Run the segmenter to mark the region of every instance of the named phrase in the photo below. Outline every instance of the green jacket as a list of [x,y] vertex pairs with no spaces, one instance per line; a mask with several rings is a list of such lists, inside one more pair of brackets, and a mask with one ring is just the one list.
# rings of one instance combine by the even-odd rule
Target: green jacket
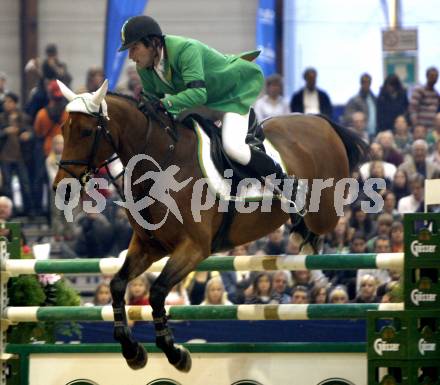
[[161,98],[166,108],[171,114],[176,115],[187,109],[201,105],[224,112],[235,112],[241,114],[246,114],[259,95],[264,83],[264,78],[260,67],[256,64],[249,61],[257,57],[259,52],[255,51],[242,54],[238,56],[234,55],[225,55],[196,40],[177,36],[167,35],[165,39],[165,78],[170,85],[161,80],[154,69],[138,69],[144,90]]

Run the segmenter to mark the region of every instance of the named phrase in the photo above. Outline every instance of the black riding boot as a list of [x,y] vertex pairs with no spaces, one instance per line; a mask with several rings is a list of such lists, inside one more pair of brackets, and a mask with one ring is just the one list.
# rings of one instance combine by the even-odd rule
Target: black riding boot
[[[260,150],[250,146],[251,152],[251,157],[250,161],[246,167],[252,170],[255,174],[264,178],[271,175],[275,174],[275,178],[281,180],[281,181],[274,190],[275,194],[282,192],[282,194],[291,204],[294,201],[297,189],[298,184],[296,178],[290,176],[283,172],[280,165],[278,164],[264,152]],[[288,179],[293,180],[293,187],[291,191],[284,191],[284,180]]]

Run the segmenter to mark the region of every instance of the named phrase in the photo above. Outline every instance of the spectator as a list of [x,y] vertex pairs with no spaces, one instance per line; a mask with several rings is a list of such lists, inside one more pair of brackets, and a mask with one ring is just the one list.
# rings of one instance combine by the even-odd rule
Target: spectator
[[108,305],[112,303],[112,298],[109,284],[105,282],[103,282],[98,285],[95,291],[94,297],[92,305],[95,306],[103,306]]
[[74,248],[75,253],[79,256],[84,257],[103,257],[108,255],[108,253],[111,249],[113,241],[113,228],[111,224],[103,214],[88,213],[78,219],[77,224],[78,224],[77,235]]
[[384,151],[382,145],[378,143],[374,142],[370,145],[370,149],[371,161],[369,162],[367,162],[360,166],[359,171],[363,181],[364,181],[370,177],[371,162],[372,161],[383,161],[384,173],[385,177],[392,180],[396,171],[396,166],[388,162],[384,161]]
[[[370,162],[370,178],[372,178],[381,179],[385,181],[385,187],[381,188],[381,189],[376,185],[372,186],[371,189],[375,191],[375,192],[383,197],[383,196],[388,188],[389,189],[391,185],[391,180],[385,176],[384,162],[376,160],[377,161],[374,161]],[[372,201],[371,197],[370,200]]]
[[436,143],[437,142],[440,140],[440,112],[438,112],[435,116],[434,122],[434,126],[432,132],[433,139]]
[[302,270],[296,270],[291,272],[292,277],[293,287],[297,286],[301,286],[305,287],[309,290],[310,290],[314,287],[315,283],[314,278],[313,280],[312,272],[309,270],[304,269]]
[[375,277],[369,274],[364,274],[360,279],[360,287],[357,295],[353,302],[356,303],[380,303],[380,298],[376,295],[377,289],[377,282]]
[[4,112],[3,111],[3,106],[5,95],[9,92],[6,87],[7,78],[5,73],[4,72],[0,72],[0,113]]
[[285,253],[286,245],[286,240],[284,236],[284,226],[281,226],[281,227],[275,230],[267,236],[268,240],[264,248],[264,251],[269,255],[280,255]]
[[142,274],[129,282],[127,289],[127,301],[126,301],[128,305],[138,305],[142,306],[149,305],[149,290],[150,288],[148,280],[146,276]]
[[398,76],[394,74],[390,74],[386,78],[380,90],[377,102],[377,128],[378,132],[387,130],[391,130],[394,126],[395,119],[400,115],[405,115],[408,107],[408,101],[407,94]]
[[250,304],[268,304],[273,300],[272,295],[272,277],[269,273],[265,272],[259,272],[255,277],[252,283],[252,291],[251,295],[246,298],[245,303]]
[[295,286],[292,290],[291,303],[294,304],[309,304],[310,302],[310,297],[308,288],[303,286]]
[[349,225],[347,218],[343,217],[340,217],[336,226],[333,231],[329,234],[327,236],[324,247],[324,253],[347,253],[350,240],[353,233],[353,229]]
[[398,203],[398,211],[401,215],[408,213],[423,212],[424,190],[424,177],[417,173],[412,175],[409,179],[409,183],[411,194],[407,196],[401,198]]
[[370,215],[363,211],[360,204],[355,204],[352,209],[352,215],[349,222],[351,228],[353,228],[357,233],[361,233],[366,239],[370,238],[373,234],[375,230],[374,224]]
[[78,94],[85,93],[89,93],[94,92],[101,86],[105,79],[104,70],[100,67],[92,67],[88,69],[86,77],[86,84],[78,89],[76,93]]
[[408,123],[406,119],[402,114],[396,117],[394,124],[394,139],[396,146],[400,153],[404,155],[410,152],[412,140],[412,136],[410,132],[409,133],[409,128]]
[[428,130],[434,128],[434,121],[440,105],[439,100],[440,96],[434,87],[438,79],[438,69],[434,67],[429,67],[426,72],[426,77],[427,81],[425,85],[417,88],[413,91],[409,108],[410,116],[413,126],[420,124],[425,126]]
[[[368,240],[367,245],[367,249],[373,252],[384,252],[385,243],[376,243],[376,240],[381,237],[385,237],[389,240],[390,233],[391,229],[391,226],[393,222],[393,217],[387,213],[381,213],[377,218],[377,235],[374,237]],[[378,249],[379,251],[375,250]]]
[[[206,288],[207,284],[214,276],[209,272],[194,272],[189,274],[186,280],[186,287],[189,299],[191,305],[198,305],[202,303],[205,298],[206,294]],[[224,290],[224,285],[222,280],[222,285]]]
[[69,86],[72,78],[67,69],[67,65],[59,60],[58,55],[58,47],[54,44],[48,44],[45,51],[46,53],[46,57],[42,64],[42,73],[43,79],[53,80],[57,79],[61,81],[68,86]]
[[290,303],[291,297],[288,293],[288,275],[286,271],[280,270],[275,272],[273,276],[273,297],[277,303],[282,304],[286,304]]
[[208,281],[206,285],[204,301],[200,305],[233,305],[227,298],[224,286],[221,277],[217,276],[212,278]]
[[388,130],[387,131],[383,131],[378,134],[376,139],[382,146],[384,153],[383,160],[395,165],[397,168],[403,161],[403,157],[397,148],[392,131]]
[[5,196],[0,196],[0,223],[4,223],[8,222],[11,218],[13,213],[13,203],[11,199],[9,197]]
[[349,301],[348,293],[344,287],[340,285],[338,285],[331,290],[329,296],[329,303],[334,304],[341,304],[348,303]]
[[293,95],[290,104],[290,108],[291,112],[295,112],[315,114],[322,114],[332,119],[333,112],[333,108],[329,97],[325,91],[321,90],[316,87],[317,75],[316,69],[312,68],[307,68],[304,72],[303,77],[306,83],[305,87],[301,89]]
[[432,179],[434,172],[439,170],[437,166],[431,161],[427,158],[428,152],[428,145],[426,141],[422,139],[419,139],[414,141],[412,145],[412,156],[406,161],[399,166],[399,169],[405,171],[409,175],[413,175],[414,173],[418,173],[424,177],[428,179]]
[[393,219],[397,219],[401,217],[397,210],[396,205],[396,197],[394,193],[388,189],[383,196],[384,201],[383,212],[383,213],[387,213],[393,217]]
[[396,253],[400,252],[404,252],[404,230],[402,222],[398,221],[394,221],[391,227],[390,237],[391,245],[391,252]]
[[48,84],[50,80],[48,79],[44,79],[42,76],[38,81],[37,86],[32,89],[28,97],[28,101],[24,109],[31,119],[31,123],[34,123],[37,113],[49,103],[49,98],[47,88]]
[[410,192],[407,174],[404,170],[400,169],[398,169],[395,174],[394,178],[393,179],[391,190],[395,195],[397,204],[399,204],[398,203],[402,197],[406,196],[411,193]]
[[274,74],[267,77],[266,80],[265,94],[260,98],[256,102],[254,108],[257,118],[260,121],[273,116],[285,115],[290,112],[288,104],[284,101],[283,96],[283,82],[282,77],[278,74]]
[[312,289],[310,297],[310,303],[315,304],[323,304],[328,303],[328,291],[326,287],[322,286],[316,286]]
[[18,109],[18,96],[11,92],[6,94],[4,101],[4,112],[0,114],[0,163],[3,179],[3,186],[4,194],[13,199],[12,181],[13,173],[18,176],[19,181],[24,213],[30,214],[33,208],[28,173],[23,155],[22,146],[31,139],[32,135],[27,116]]
[[133,231],[128,219],[127,214],[125,209],[118,207],[116,209],[115,216],[113,224],[114,233],[113,244],[113,255],[119,255],[119,253],[128,248],[130,241],[132,237]]
[[187,292],[182,282],[180,282],[172,288],[170,292],[167,296],[165,300],[165,304],[168,305],[189,305],[189,301]]
[[127,78],[126,82],[118,85],[116,91],[119,93],[130,96],[138,100],[140,96],[142,90],[142,86],[141,81],[137,72],[135,65],[128,65],[126,69],[126,74]]
[[435,145],[434,152],[428,158],[429,162],[430,162],[436,166],[436,168],[440,169],[440,139],[438,139]]
[[367,123],[365,115],[362,111],[356,111],[358,112],[354,112],[351,116],[349,127],[354,131],[362,138],[363,138],[365,142],[369,143],[369,133],[367,129]]
[[360,76],[360,89],[357,95],[353,96],[348,102],[345,108],[345,124],[349,126],[351,125],[355,126],[354,122],[350,121],[353,119],[355,112],[362,112],[364,116],[365,121],[366,133],[369,137],[373,137],[376,133],[376,108],[377,99],[371,90],[371,84],[372,80],[371,75],[365,73]]

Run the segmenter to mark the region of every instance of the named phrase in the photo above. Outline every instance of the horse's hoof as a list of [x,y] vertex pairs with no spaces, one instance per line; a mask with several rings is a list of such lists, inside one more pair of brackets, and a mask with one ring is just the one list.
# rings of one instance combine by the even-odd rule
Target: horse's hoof
[[189,352],[186,348],[182,346],[177,346],[180,351],[180,360],[175,364],[174,365],[176,369],[182,372],[186,373],[190,371],[192,366],[192,360]]
[[133,358],[126,359],[126,361],[128,365],[131,369],[136,370],[144,368],[146,366],[148,358],[147,353],[145,349],[142,345],[138,343],[137,345],[137,349],[136,354]]

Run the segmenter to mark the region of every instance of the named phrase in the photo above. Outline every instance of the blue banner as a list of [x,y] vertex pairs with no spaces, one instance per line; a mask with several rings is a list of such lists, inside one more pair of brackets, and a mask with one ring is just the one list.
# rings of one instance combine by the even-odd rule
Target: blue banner
[[121,44],[120,33],[123,23],[130,17],[142,14],[146,6],[147,0],[132,0],[128,1],[112,0],[108,0],[107,7],[106,29],[104,59],[104,68],[105,74],[109,82],[109,89],[113,90],[116,86],[127,55],[127,51],[121,52],[116,52]]
[[266,77],[276,72],[276,4],[276,0],[260,0],[257,16],[256,37],[257,48],[262,51],[256,62],[261,66],[261,67]]

